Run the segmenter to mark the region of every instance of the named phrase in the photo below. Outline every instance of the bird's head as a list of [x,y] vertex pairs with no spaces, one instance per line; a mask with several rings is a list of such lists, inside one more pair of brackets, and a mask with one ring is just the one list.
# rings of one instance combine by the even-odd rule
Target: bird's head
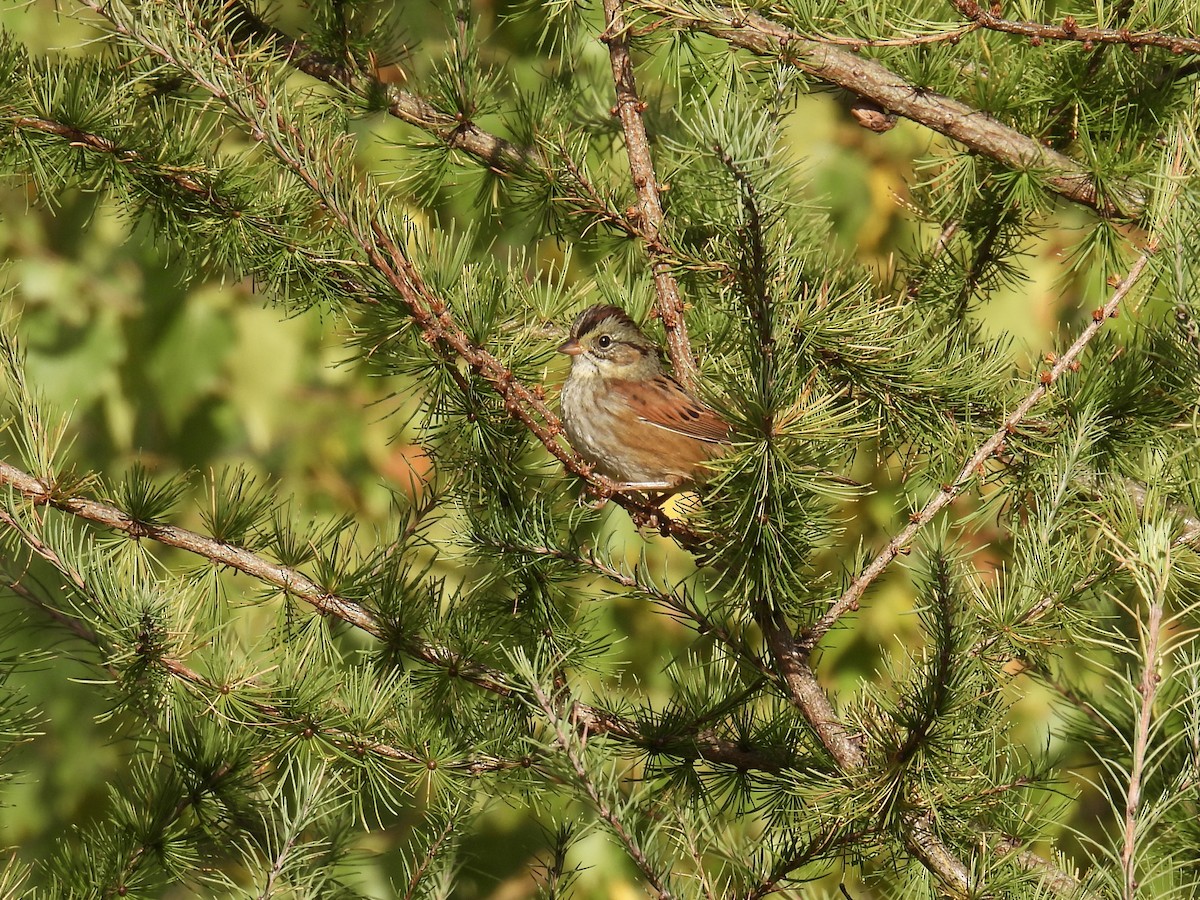
[[572,357],[573,375],[599,375],[607,378],[628,379],[648,378],[658,373],[661,369],[657,346],[645,336],[624,310],[612,305],[595,305],[581,312],[576,318],[572,326],[569,339],[556,349]]

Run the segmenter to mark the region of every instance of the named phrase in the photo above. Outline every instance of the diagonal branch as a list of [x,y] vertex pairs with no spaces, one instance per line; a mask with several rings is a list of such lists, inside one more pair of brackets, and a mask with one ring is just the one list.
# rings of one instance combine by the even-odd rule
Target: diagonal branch
[[611,497],[628,511],[635,524],[655,529],[676,539],[683,547],[696,548],[705,543],[705,537],[683,521],[670,518],[658,506],[634,494],[621,491],[615,482],[595,472],[594,467],[561,442],[562,423],[546,402],[540,388],[526,387],[497,357],[475,341],[455,321],[445,300],[430,289],[384,225],[382,211],[360,184],[349,198],[308,141],[308,133],[280,114],[267,112],[273,108],[257,83],[236,66],[235,61],[205,35],[189,10],[180,10],[193,41],[239,87],[235,93],[214,74],[202,70],[173,49],[138,31],[100,0],[81,0],[81,4],[106,19],[117,33],[189,75],[249,128],[251,135],[268,146],[282,164],[320,199],[331,218],[357,246],[372,268],[385,279],[427,341],[449,357],[463,360],[503,399],[506,412],[523,424],[568,471],[586,482],[590,493],[601,498]]
[[956,9],[964,16],[982,28],[1026,37],[1037,43],[1047,40],[1082,42],[1086,45],[1105,44],[1123,45],[1133,48],[1149,46],[1164,49],[1176,55],[1189,54],[1200,54],[1200,38],[1152,31],[1132,31],[1126,28],[1114,29],[1080,25],[1072,15],[1065,16],[1061,25],[1006,19],[995,11],[998,7],[986,9],[974,0],[951,0]]
[[[820,740],[842,771],[850,776],[866,769],[866,760],[858,737],[838,717],[824,689],[818,681],[805,653],[785,624],[764,620],[760,625],[785,682],[789,699],[808,721]],[[912,809],[903,814],[902,839],[909,852],[956,894],[964,897],[971,892],[976,880],[971,871],[941,839],[936,832],[934,811],[924,809]]]
[[381,81],[372,73],[349,63],[334,61],[270,24],[239,3],[235,35],[251,37],[276,47],[289,64],[305,74],[363,98],[381,94],[386,97],[388,114],[434,136],[450,149],[462,151],[500,175],[534,174],[563,191],[562,199],[568,206],[630,238],[639,238],[657,249],[665,259],[688,259],[692,266],[703,267],[708,261],[689,257],[678,248],[668,247],[662,235],[648,236],[640,216],[622,212],[594,186],[580,167],[564,153],[560,161],[567,177],[561,177],[554,155],[537,146],[522,146],[487,131],[468,118],[440,110],[422,96]]
[[803,653],[809,653],[843,614],[856,608],[860,599],[871,584],[910,543],[916,534],[973,482],[988,461],[1000,448],[1008,435],[1012,433],[1034,406],[1048,394],[1055,383],[1068,372],[1078,369],[1078,357],[1101,329],[1107,319],[1116,315],[1121,303],[1142,276],[1158,246],[1157,237],[1152,237],[1124,278],[1119,282],[1109,300],[1092,314],[1092,320],[1065,352],[1057,358],[1051,368],[1041,373],[1038,384],[1004,420],[1000,427],[986,440],[964,464],[953,481],[944,485],[919,512],[912,515],[909,524],[892,538],[889,542],[850,584],[825,614],[806,630],[799,640]]
[[[60,495],[53,486],[0,459],[0,483],[35,506],[51,507],[80,519],[140,539],[146,539],[196,555],[276,587],[289,596],[307,603],[321,613],[338,619],[381,640],[389,640],[388,627],[373,612],[361,604],[324,589],[299,570],[273,562],[242,548],[172,525],[138,522],[114,506],[82,497]],[[594,735],[607,735],[643,749],[749,770],[777,772],[787,767],[774,755],[766,754],[719,736],[714,730],[707,728],[664,747],[660,741],[642,734],[635,722],[595,707],[578,705],[575,718]],[[447,671],[476,687],[504,697],[512,696],[516,690],[506,673],[476,662],[451,649],[414,637],[406,638],[403,651],[425,663]]]
[[[370,753],[383,759],[428,767],[429,759],[384,742],[367,739],[340,729],[316,729],[315,723],[298,721],[284,710],[272,704],[243,698],[242,702],[264,718],[294,726],[314,728],[316,734],[343,748],[362,754]],[[79,570],[67,562],[56,550],[19,522],[6,509],[0,508],[0,523],[12,531],[31,552],[44,560],[68,580],[73,590],[94,605],[95,595]],[[77,637],[104,653],[105,641],[97,631],[82,620],[63,611],[39,596],[17,578],[8,580],[7,587],[17,596],[55,621],[65,626]],[[227,685],[215,684],[181,660],[168,656],[155,656],[152,661],[166,673],[211,697],[228,697],[232,692]],[[438,763],[441,768],[473,775],[533,765],[530,759],[509,760],[490,756],[479,755],[462,760]],[[102,662],[100,666],[116,677],[119,673],[115,666]]]
[[378,301],[364,284],[337,269],[347,261],[335,259],[305,246],[290,238],[268,217],[251,213],[237,205],[217,187],[214,179],[200,168],[185,167],[158,162],[108,137],[41,116],[15,114],[0,117],[14,130],[58,137],[73,147],[108,156],[141,177],[148,177],[183,192],[191,200],[243,227],[250,225],[288,252],[304,259],[337,284],[348,295],[360,302],[374,304]]
[[291,65],[314,78],[342,88],[359,97],[385,95],[389,114],[432,134],[452,149],[460,150],[480,160],[497,172],[508,173],[545,165],[539,150],[521,146],[488,132],[468,119],[442,112],[422,97],[381,81],[372,73],[367,73],[343,60],[339,61],[326,56],[268,23],[240,0],[231,0],[231,36],[239,41],[250,38],[269,42],[279,49]]
[[449,814],[446,818],[446,823],[423,853],[419,862],[414,867],[402,900],[414,900],[418,895],[418,890],[427,871],[452,835],[456,832],[459,823],[456,814]]
[[747,642],[724,622],[706,612],[684,591],[663,589],[602,559],[595,551],[584,548],[570,550],[557,547],[528,544],[509,540],[480,537],[481,542],[501,553],[529,559],[538,558],[560,561],[582,571],[594,574],[623,587],[664,607],[672,614],[691,620],[698,634],[714,636],[737,659],[756,669],[762,676],[771,681],[778,681],[777,674]]
[[566,727],[553,702],[538,682],[534,681],[530,684],[534,699],[551,726],[555,741],[566,757],[576,777],[599,815],[607,824],[653,889],[659,900],[673,900],[673,896],[662,874],[657,871],[630,830],[600,792],[587,770],[580,752],[580,745],[576,735]]
[[781,58],[815,78],[840,87],[959,142],[970,149],[1016,170],[1029,170],[1040,175],[1047,188],[1069,200],[1091,207],[1103,216],[1140,216],[1146,200],[1135,186],[1117,183],[1110,188],[1111,196],[1101,196],[1094,176],[1083,165],[967,104],[909,82],[880,63],[847,50],[806,37],[755,12],[714,4],[696,7],[671,0],[629,0],[641,9],[659,15],[680,30],[706,32],[758,55]]
[[1140,699],[1133,737],[1131,766],[1124,808],[1120,862],[1124,876],[1123,899],[1132,900],[1139,895],[1138,866],[1139,812],[1142,798],[1143,782],[1151,753],[1149,746],[1152,732],[1154,705],[1162,678],[1160,674],[1164,611],[1164,591],[1158,588],[1148,600],[1145,622],[1138,620],[1138,628],[1142,651],[1142,671],[1137,690]]
[[660,240],[664,217],[649,141],[643,116],[646,105],[638,95],[629,48],[629,37],[622,11],[622,0],[603,0],[606,28],[600,39],[608,45],[617,101],[615,109],[621,121],[633,185],[639,201],[639,220],[649,256],[657,294],[656,308],[664,326],[669,354],[676,377],[689,390],[695,390],[697,373],[684,318],[684,303],[670,265],[666,249]]

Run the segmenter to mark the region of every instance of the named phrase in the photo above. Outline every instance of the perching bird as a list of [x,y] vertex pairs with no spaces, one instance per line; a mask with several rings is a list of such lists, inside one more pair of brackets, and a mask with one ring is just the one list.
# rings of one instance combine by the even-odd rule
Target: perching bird
[[620,483],[621,490],[670,491],[696,479],[705,462],[723,452],[727,445],[729,426],[719,415],[692,396],[662,368],[659,349],[620,308],[610,305],[594,305],[576,316],[569,339],[556,349],[572,357],[572,367],[561,393],[562,424],[573,447],[603,475]]

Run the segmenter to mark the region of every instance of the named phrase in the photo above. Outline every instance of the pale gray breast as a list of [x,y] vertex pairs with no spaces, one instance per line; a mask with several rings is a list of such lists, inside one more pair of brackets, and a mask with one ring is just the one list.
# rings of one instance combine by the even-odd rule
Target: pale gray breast
[[629,425],[624,402],[606,388],[604,378],[596,376],[579,375],[573,372],[564,384],[561,395],[562,416],[565,433],[573,448],[596,467],[599,473],[620,481],[652,480],[655,476],[644,471],[630,459],[623,432]]

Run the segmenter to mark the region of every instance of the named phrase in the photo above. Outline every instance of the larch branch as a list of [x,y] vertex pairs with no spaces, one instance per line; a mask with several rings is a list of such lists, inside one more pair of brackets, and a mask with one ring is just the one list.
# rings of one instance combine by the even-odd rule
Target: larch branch
[[667,339],[667,347],[675,375],[684,387],[695,391],[697,376],[696,366],[687,332],[683,300],[660,236],[665,222],[653,160],[643,115],[646,105],[639,97],[630,54],[628,33],[622,10],[622,0],[603,0],[606,29],[601,38],[608,46],[616,97],[615,110],[621,121],[632,180],[639,204],[638,219],[649,257],[657,295],[656,309],[662,321]]
[[1068,41],[1084,43],[1086,50],[1097,44],[1124,45],[1132,48],[1153,47],[1164,49],[1176,55],[1189,54],[1200,54],[1200,37],[1170,34],[1154,31],[1135,31],[1125,28],[1115,29],[1080,25],[1072,15],[1065,16],[1059,25],[1027,21],[1010,20],[973,0],[951,0],[960,13],[978,26],[989,30],[1022,36],[1039,43],[1045,41]]
[[[316,726],[314,734],[350,751],[372,754],[386,760],[428,767],[429,760],[394,745],[353,734],[344,730],[319,728],[319,723],[299,722],[277,706],[259,701],[242,699],[243,703],[263,718],[297,727],[304,725]],[[91,589],[79,571],[39,537],[11,516],[6,509],[0,508],[0,523],[13,531],[31,552],[46,561],[69,581],[75,591],[93,601],[94,596]],[[18,579],[12,579],[8,586],[17,596],[55,621],[65,626],[77,637],[103,652],[104,641],[96,630],[77,617],[64,612],[37,595]],[[216,684],[179,659],[166,655],[152,658],[154,664],[181,682],[207,694],[208,698],[231,697],[234,693],[228,686]],[[438,765],[444,769],[475,775],[533,765],[530,759],[511,760],[481,755]],[[114,665],[101,663],[101,667],[116,677],[118,671]]]
[[[440,110],[420,95],[381,81],[372,73],[334,61],[315,51],[302,40],[289,36],[242,6],[239,10],[239,31],[274,44],[291,66],[312,77],[364,97],[379,92],[386,97],[388,114],[434,136],[451,149],[464,152],[497,173],[506,176],[524,173],[534,173],[561,188],[565,186],[555,171],[555,159],[537,146],[522,146],[485,130],[470,119]],[[578,190],[566,191],[565,201],[570,207],[628,237],[640,239],[651,244],[640,217],[621,212],[601,195],[572,160],[564,159],[561,163]],[[679,250],[667,246],[659,233],[652,242],[664,258],[679,257]]]
[[[324,589],[299,570],[266,559],[246,549],[177,526],[136,521],[117,507],[84,497],[62,495],[50,484],[0,459],[0,486],[7,487],[35,506],[50,507],[96,525],[191,553],[280,589],[287,595],[307,603],[323,615],[329,615],[384,641],[388,636],[387,626],[376,614],[361,604]],[[594,735],[604,734],[642,748],[744,769],[777,772],[786,767],[781,761],[723,738],[711,730],[704,730],[679,743],[688,747],[656,748],[657,742],[643,735],[633,721],[597,708],[579,704],[575,716]],[[515,689],[505,673],[476,662],[451,649],[413,637],[406,640],[403,651],[431,666],[453,672],[455,676],[477,687],[500,696],[511,696]]]
[[1135,900],[1139,895],[1137,850],[1139,815],[1151,735],[1154,704],[1162,677],[1159,671],[1164,612],[1163,591],[1157,591],[1148,600],[1145,622],[1138,621],[1139,636],[1142,644],[1142,671],[1137,689],[1139,700],[1132,744],[1132,759],[1124,809],[1120,861],[1124,879],[1123,900]]
[[[368,263],[387,281],[426,340],[444,353],[465,361],[504,401],[505,412],[523,424],[570,473],[585,481],[592,495],[613,499],[626,510],[637,525],[653,528],[692,549],[703,545],[707,539],[684,522],[667,516],[660,507],[632,493],[621,491],[615,482],[595,472],[593,467],[560,441],[561,423],[540,392],[523,384],[495,355],[473,341],[455,320],[445,300],[434,294],[379,219],[373,202],[362,204],[371,211],[364,221],[347,211],[347,197],[330,180],[299,128],[280,115],[267,112],[270,105],[260,89],[193,22],[190,32],[240,85],[239,97],[169,48],[132,28],[99,0],[80,0],[81,4],[106,19],[119,34],[186,73],[248,127],[252,135],[269,147],[279,161],[321,200],[330,217],[360,249]],[[368,200],[359,189],[357,200]]]
[[[776,611],[766,611],[757,619],[785,683],[788,698],[807,720],[822,744],[841,770],[850,776],[866,769],[866,761],[859,738],[839,719],[824,689],[819,683],[804,651],[786,624],[781,622]],[[941,839],[935,831],[933,812],[916,808],[904,815],[901,838],[908,850],[947,887],[961,897],[970,893],[974,880],[969,869]]]
[[865,591],[910,544],[915,535],[982,473],[984,466],[1035,405],[1047,395],[1056,382],[1068,372],[1078,368],[1077,359],[1103,326],[1107,319],[1116,315],[1121,303],[1141,277],[1157,247],[1157,240],[1152,238],[1105,304],[1093,312],[1092,320],[1063,354],[1056,358],[1052,366],[1040,374],[1038,384],[1004,420],[1000,426],[966,461],[953,481],[944,485],[919,511],[911,516],[909,524],[892,538],[887,545],[850,583],[844,592],[820,618],[804,632],[800,639],[800,647],[808,653],[845,613],[856,608]]
[[666,883],[665,876],[655,869],[633,833],[600,792],[587,770],[582,757],[577,736],[564,725],[554,703],[539,684],[535,682],[530,685],[533,697],[549,723],[555,740],[599,816],[607,824],[653,889],[659,900],[673,900],[673,895]]
[[663,17],[677,29],[703,31],[758,55],[778,57],[815,78],[840,87],[879,105],[882,109],[917,122],[1011,168],[1038,173],[1048,188],[1067,199],[1091,207],[1101,215],[1137,217],[1143,210],[1146,202],[1139,189],[1129,185],[1114,185],[1111,196],[1100,196],[1095,178],[1083,165],[967,104],[908,81],[879,62],[834,45],[810,39],[755,12],[714,4],[704,7],[702,14],[668,0],[629,0],[639,8]]

